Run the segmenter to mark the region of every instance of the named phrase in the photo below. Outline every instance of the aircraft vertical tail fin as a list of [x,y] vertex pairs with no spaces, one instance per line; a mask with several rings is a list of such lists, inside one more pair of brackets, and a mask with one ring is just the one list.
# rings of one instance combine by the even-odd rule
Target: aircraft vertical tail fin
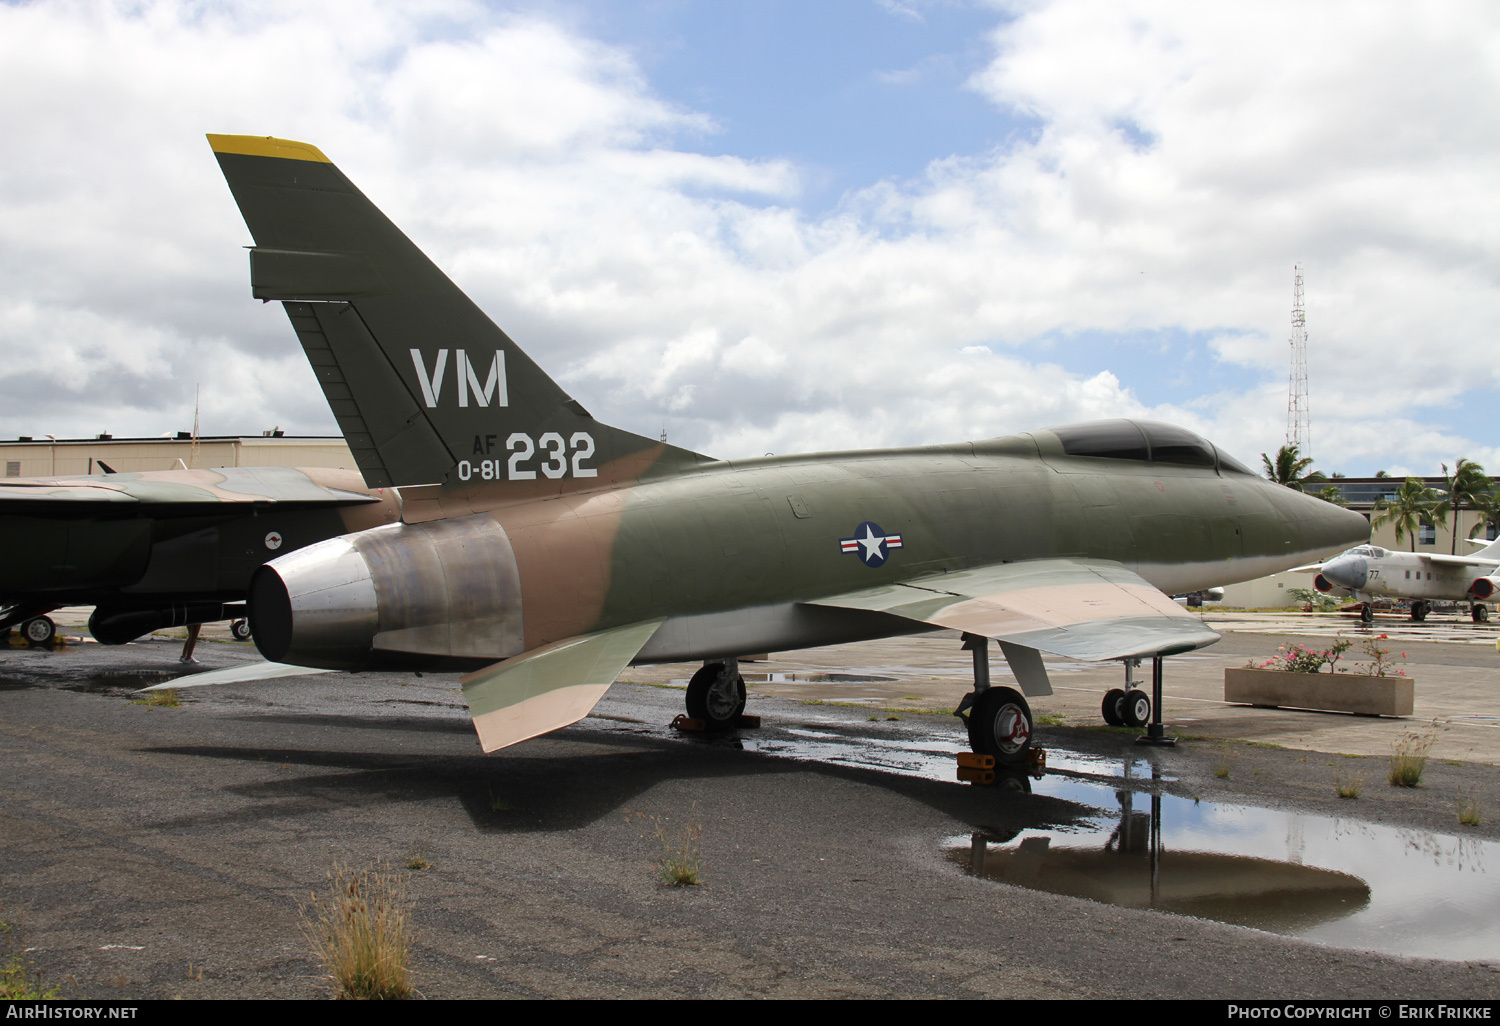
[[438,483],[459,486],[471,481],[509,483],[525,494],[627,479],[707,457],[597,422],[510,339],[315,146],[271,137],[211,135],[207,137],[256,244],[250,251],[252,293],[258,298],[282,302],[367,483],[373,487]]

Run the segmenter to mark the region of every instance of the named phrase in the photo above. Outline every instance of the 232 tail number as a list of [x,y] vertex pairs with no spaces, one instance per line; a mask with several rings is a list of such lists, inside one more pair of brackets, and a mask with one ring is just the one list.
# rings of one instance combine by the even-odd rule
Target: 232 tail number
[[475,475],[486,481],[503,479],[514,480],[535,480],[539,472],[547,479],[561,479],[571,473],[574,478],[592,478],[597,476],[597,469],[582,465],[595,455],[595,443],[591,435],[585,432],[576,432],[565,442],[563,436],[556,432],[548,432],[535,439],[526,433],[516,432],[507,437],[506,447],[512,454],[505,460],[460,461],[457,468],[460,480],[468,481]]

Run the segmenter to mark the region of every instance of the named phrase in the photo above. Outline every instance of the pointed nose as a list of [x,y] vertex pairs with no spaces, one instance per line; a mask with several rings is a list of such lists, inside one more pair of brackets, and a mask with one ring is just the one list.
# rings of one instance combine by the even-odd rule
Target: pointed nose
[[1325,564],[1321,572],[1324,577],[1336,586],[1350,590],[1358,590],[1364,587],[1368,579],[1368,567],[1365,559],[1357,557],[1341,556]]

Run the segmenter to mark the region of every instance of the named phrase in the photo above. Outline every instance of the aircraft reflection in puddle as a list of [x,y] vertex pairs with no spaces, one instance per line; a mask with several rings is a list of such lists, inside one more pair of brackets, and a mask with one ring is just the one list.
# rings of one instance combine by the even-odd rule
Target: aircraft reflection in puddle
[[[1162,796],[1116,792],[1122,807],[1119,821],[1101,847],[1052,847],[1052,836],[1032,833],[1013,847],[999,847],[1009,840],[979,830],[972,834],[968,848],[950,848],[949,857],[972,873],[1009,884],[1131,908],[1150,908],[1284,933],[1295,933],[1351,914],[1369,905],[1370,886],[1348,873],[1252,856],[1211,852],[1164,850],[1161,838]],[[1150,813],[1133,811],[1134,801],[1150,802]]]
[[1134,908],[1150,908],[1266,930],[1335,946],[1376,950],[1404,956],[1473,960],[1500,960],[1500,883],[1485,871],[1497,856],[1495,843],[1353,821],[1114,790],[1115,813],[1103,813],[1108,788],[1049,775],[1035,790],[1102,808],[1093,831],[983,830],[947,841],[946,857],[972,874],[1009,884]]

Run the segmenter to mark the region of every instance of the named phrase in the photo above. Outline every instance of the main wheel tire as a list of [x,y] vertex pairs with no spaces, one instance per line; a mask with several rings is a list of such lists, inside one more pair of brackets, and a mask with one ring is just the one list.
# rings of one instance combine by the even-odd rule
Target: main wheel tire
[[1126,692],[1122,689],[1116,688],[1108,691],[1103,699],[1101,709],[1104,720],[1109,725],[1116,727],[1126,725],[1121,708]]
[[1373,622],[1373,609],[1372,605],[1368,603],[1364,603],[1361,607],[1360,617],[1362,622],[1367,624]]
[[51,643],[56,635],[56,625],[48,616],[43,615],[26,620],[21,626],[23,635],[31,645],[43,646]]
[[691,679],[686,693],[686,705],[688,716],[703,721],[709,730],[721,730],[736,726],[746,704],[746,690],[742,676],[737,672],[730,674],[725,673],[726,663],[709,663],[698,670]]
[[251,631],[249,623],[247,619],[236,619],[231,622],[230,629],[232,637],[236,640],[241,642],[250,640],[251,636]]
[[1424,622],[1427,617],[1429,611],[1425,602],[1418,601],[1412,603],[1410,615],[1413,622]]
[[1137,728],[1146,726],[1150,722],[1151,714],[1151,701],[1148,695],[1143,691],[1136,689],[1125,695],[1121,704],[1121,712],[1125,725]]
[[1471,610],[1472,622],[1481,623],[1487,622],[1489,618],[1489,611],[1487,606],[1483,604],[1475,604]]
[[998,766],[1021,766],[1026,764],[1033,733],[1033,718],[1025,698],[1014,689],[992,686],[983,692],[970,711],[970,744],[975,753],[993,756]]

